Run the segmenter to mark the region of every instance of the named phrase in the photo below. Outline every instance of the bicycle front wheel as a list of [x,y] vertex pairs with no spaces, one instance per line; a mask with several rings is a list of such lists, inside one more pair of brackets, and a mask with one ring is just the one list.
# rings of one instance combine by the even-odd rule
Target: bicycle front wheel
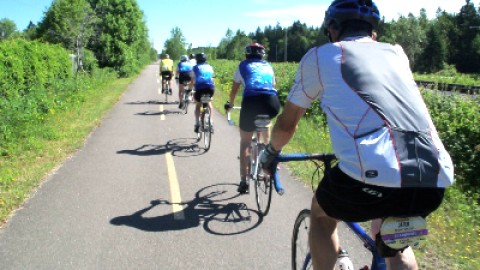
[[185,88],[184,90],[184,94],[183,98],[184,102],[184,114],[187,114],[188,112],[189,103],[190,103],[189,97],[189,93],[188,89]]
[[308,238],[310,227],[310,223],[311,211],[308,209],[303,209],[298,215],[295,221],[294,226],[291,245],[292,249],[292,270],[300,270],[313,269],[310,253]]
[[204,147],[205,151],[208,151],[210,149],[211,143],[212,128],[211,121],[211,113],[209,108],[208,105],[205,109],[204,114],[202,132],[203,130]]
[[261,168],[259,168],[259,159],[262,152],[265,147],[265,144],[257,144],[255,151],[253,151],[256,157],[254,162],[251,164],[255,167],[252,169],[253,175],[252,176],[255,187],[255,193],[257,206],[259,211],[265,216],[268,214],[270,208],[272,196],[272,178],[260,172]]

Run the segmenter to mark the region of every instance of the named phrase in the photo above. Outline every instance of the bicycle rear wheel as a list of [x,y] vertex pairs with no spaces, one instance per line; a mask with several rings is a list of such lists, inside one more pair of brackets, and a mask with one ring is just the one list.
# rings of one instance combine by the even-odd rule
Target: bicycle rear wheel
[[303,209],[298,215],[295,221],[294,226],[291,245],[292,249],[292,270],[300,270],[313,269],[311,261],[310,251],[309,247],[308,236],[310,228],[310,219],[311,213],[310,209]]
[[166,86],[162,89],[164,89],[165,98],[165,102],[168,103],[168,99],[170,88],[169,89],[169,84],[168,82],[163,86]]
[[257,207],[260,212],[265,216],[268,214],[270,208],[272,196],[272,178],[262,173],[260,175],[259,160],[260,156],[265,147],[265,144],[257,143],[256,147],[252,147],[252,151],[251,155],[254,155],[255,159],[256,160],[252,163],[253,167],[252,173],[253,172],[252,178],[255,186],[255,192]]
[[204,143],[204,147],[205,151],[208,151],[210,149],[211,143],[212,128],[211,123],[211,113],[209,108],[207,104],[206,107],[204,109],[203,126],[202,127]]
[[183,102],[184,100],[184,114],[187,114],[188,113],[188,109],[190,102],[190,91],[188,90],[186,86],[184,88]]

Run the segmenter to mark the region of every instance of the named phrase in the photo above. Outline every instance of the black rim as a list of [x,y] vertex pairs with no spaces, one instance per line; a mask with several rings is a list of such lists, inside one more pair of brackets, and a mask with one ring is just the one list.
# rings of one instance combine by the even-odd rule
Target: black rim
[[203,128],[204,134],[205,151],[210,149],[211,141],[211,127],[210,116],[210,112],[208,107],[206,107],[205,110],[205,115]]
[[[304,259],[306,259],[309,252],[308,246],[306,252],[303,252],[306,254],[297,254],[297,248],[301,247],[297,247],[297,243],[300,230],[309,229],[309,223],[307,228],[306,227],[306,222],[305,220],[310,217],[311,213],[312,212],[308,209],[303,209],[298,215],[295,221],[293,233],[292,237],[292,241],[291,245],[292,249],[292,269],[295,270],[301,270],[304,264]],[[297,262],[297,255],[302,255],[302,259],[303,258],[301,262]],[[308,245],[308,241],[307,244]]]

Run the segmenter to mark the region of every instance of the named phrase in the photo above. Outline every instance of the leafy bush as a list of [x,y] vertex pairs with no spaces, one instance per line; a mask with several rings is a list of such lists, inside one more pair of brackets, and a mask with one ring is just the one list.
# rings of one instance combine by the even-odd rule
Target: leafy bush
[[[97,84],[102,81],[102,76],[112,77],[111,72],[95,70],[94,63],[89,52],[86,53],[86,62],[93,71],[94,75],[87,75],[73,76],[72,64],[68,51],[57,45],[49,45],[33,41],[18,39],[5,41],[0,43],[0,78],[0,129],[0,156],[8,156],[19,147],[30,147],[26,145],[17,145],[17,142],[30,137],[37,133],[46,116],[55,114],[79,103],[84,99],[86,91],[90,91],[92,82],[91,78],[95,78]],[[41,134],[50,134],[45,129]],[[105,75],[100,76],[103,72]]]
[[478,104],[478,100],[464,95],[456,94],[439,94],[439,92],[427,91],[423,91],[423,95],[427,103],[435,125],[439,131],[440,136],[452,158],[455,166],[455,175],[457,183],[464,192],[473,191],[480,195],[480,165],[480,139],[480,110]]

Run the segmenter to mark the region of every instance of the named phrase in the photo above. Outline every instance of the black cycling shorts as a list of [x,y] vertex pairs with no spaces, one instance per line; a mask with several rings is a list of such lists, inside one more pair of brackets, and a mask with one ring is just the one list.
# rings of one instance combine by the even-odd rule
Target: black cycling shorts
[[161,73],[162,79],[167,80],[171,80],[171,79],[173,76],[173,72],[171,71],[162,71]]
[[215,90],[214,88],[203,88],[201,89],[196,89],[194,93],[194,99],[196,102],[200,102],[200,100],[201,96],[205,94],[210,96],[213,97]]
[[443,200],[445,188],[398,188],[384,187],[366,184],[350,177],[344,173],[336,165],[330,172],[324,176],[317,189],[316,194],[316,199],[327,215],[333,218],[349,222],[362,222],[378,218],[384,218],[390,216],[404,217],[409,216],[420,216],[425,217],[438,208]]
[[239,125],[240,129],[247,132],[251,132],[255,131],[256,127],[254,123],[255,117],[261,114],[270,116],[271,119],[277,116],[280,110],[280,102],[277,95],[259,95],[257,96],[243,97],[241,107]]
[[180,72],[179,75],[179,83],[182,84],[185,82],[189,83],[192,79],[192,76],[193,72]]

